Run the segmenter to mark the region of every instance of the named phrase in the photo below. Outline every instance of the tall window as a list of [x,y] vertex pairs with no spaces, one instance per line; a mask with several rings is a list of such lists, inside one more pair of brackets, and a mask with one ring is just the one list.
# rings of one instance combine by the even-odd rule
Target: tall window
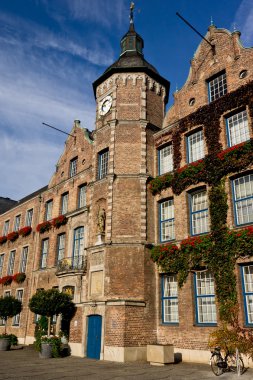
[[203,131],[201,130],[198,131],[192,134],[187,137],[187,143],[188,163],[190,163],[198,160],[204,157],[204,142]]
[[214,286],[214,279],[212,274],[208,271],[204,272],[199,272],[195,273],[195,285],[196,319],[197,324],[214,324],[217,322],[216,311],[215,297]]
[[84,227],[79,227],[74,230],[74,235],[73,254],[73,266],[74,268],[78,268],[81,263],[82,258],[83,254],[84,246]]
[[52,213],[53,201],[51,200],[47,202],[46,201],[45,208],[45,220],[47,221],[52,219]]
[[249,140],[250,138],[248,123],[248,119],[246,110],[243,111],[238,113],[226,119],[227,124],[228,142],[228,144],[230,147],[245,141]]
[[14,268],[15,258],[15,250],[11,251],[10,253],[8,265],[7,275],[13,275]]
[[103,178],[107,175],[108,169],[109,153],[109,149],[106,149],[98,154],[98,179],[102,179]]
[[14,231],[18,231],[20,227],[21,215],[17,215],[15,218],[14,229]]
[[31,226],[32,224],[33,213],[33,209],[28,209],[30,210],[27,210],[26,216],[26,220],[25,225],[27,226]]
[[69,194],[67,193],[66,193],[62,195],[61,198],[61,214],[63,215],[67,213],[68,209],[68,198]]
[[169,145],[163,148],[158,151],[159,161],[159,175],[161,175],[167,172],[169,172],[173,170],[173,148],[172,144]]
[[2,277],[3,268],[4,260],[4,254],[1,254],[0,257],[0,277]]
[[44,239],[43,241],[42,239],[42,244],[41,259],[40,268],[42,269],[46,268],[47,260],[48,251],[49,247],[49,239]]
[[77,160],[78,160],[76,156],[75,158],[70,161],[70,167],[69,174],[70,172],[69,176],[72,177],[76,175],[77,171]]
[[163,323],[178,323],[179,319],[178,312],[178,288],[176,275],[165,275],[163,276],[162,277],[162,319]]
[[80,187],[79,185],[78,194],[78,208],[80,208],[86,206],[86,187],[85,185],[81,185]]
[[235,216],[235,220],[237,225],[241,225],[251,223],[253,222],[253,174],[249,174],[238,178],[233,181],[233,194],[234,202]]
[[3,236],[6,236],[7,235],[9,231],[9,227],[10,221],[8,220],[4,222],[3,231]]
[[174,199],[170,199],[165,201],[160,204],[160,238],[161,242],[163,242],[175,239],[174,218]]
[[246,320],[246,324],[249,325],[253,326],[253,265],[246,265],[241,267],[242,275],[242,280],[244,303],[245,314]]
[[208,205],[207,194],[206,190],[201,190],[201,191],[194,193],[190,195],[190,215],[191,235],[196,235],[208,232],[209,230],[209,224]]
[[64,233],[57,236],[57,263],[63,259],[65,255],[65,233]]
[[23,247],[21,258],[20,265],[20,271],[21,273],[25,273],[26,269],[27,260],[28,252],[28,247]]
[[219,98],[227,93],[227,88],[226,73],[224,72],[222,72],[217,75],[209,80],[208,83],[209,97],[209,101],[211,102]]
[[[20,322],[20,313],[18,314],[15,316],[14,315],[13,321],[13,325],[15,326],[19,326]],[[21,289],[17,290],[16,297],[20,302],[22,302],[23,296],[23,291],[24,290]]]

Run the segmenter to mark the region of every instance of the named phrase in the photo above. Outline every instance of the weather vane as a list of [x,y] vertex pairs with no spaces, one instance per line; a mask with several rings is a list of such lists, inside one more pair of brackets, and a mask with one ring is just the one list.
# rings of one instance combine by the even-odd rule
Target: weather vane
[[135,6],[133,1],[132,3],[131,1],[130,6],[130,23],[133,23],[133,16],[134,6]]

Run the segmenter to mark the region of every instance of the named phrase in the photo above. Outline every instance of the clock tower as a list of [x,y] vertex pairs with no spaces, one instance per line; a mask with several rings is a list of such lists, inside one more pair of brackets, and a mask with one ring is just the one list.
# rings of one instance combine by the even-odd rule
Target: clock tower
[[[157,315],[155,293],[155,268],[150,259],[149,245],[154,242],[154,223],[150,223],[154,209],[153,199],[147,190],[147,179],[154,174],[154,158],[156,153],[154,149],[153,134],[162,128],[166,103],[169,91],[169,82],[161,76],[155,68],[145,60],[143,54],[144,42],[142,38],[135,30],[133,19],[133,5],[131,8],[129,31],[121,38],[121,53],[117,61],[112,64],[93,84],[96,101],[96,127],[94,133],[94,167],[90,215],[89,282],[90,286],[89,297],[96,306],[92,313],[102,317],[101,348],[101,359],[123,361],[146,359],[146,345],[156,342]],[[92,295],[92,278],[95,272],[100,274],[101,292]]]

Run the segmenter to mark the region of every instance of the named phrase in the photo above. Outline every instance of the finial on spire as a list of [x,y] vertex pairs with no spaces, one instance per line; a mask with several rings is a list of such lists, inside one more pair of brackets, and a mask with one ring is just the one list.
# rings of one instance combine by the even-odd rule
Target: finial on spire
[[134,2],[131,2],[130,5],[130,17],[129,15],[130,19],[130,24],[133,24],[133,17],[134,5],[135,7]]
[[211,15],[210,25],[213,26],[214,24],[212,16]]
[[233,32],[237,31],[236,24],[234,21],[233,26]]

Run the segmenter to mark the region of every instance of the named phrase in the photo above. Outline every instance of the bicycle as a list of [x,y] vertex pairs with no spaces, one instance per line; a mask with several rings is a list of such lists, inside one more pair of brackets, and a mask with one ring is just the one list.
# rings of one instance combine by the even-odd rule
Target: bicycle
[[239,375],[240,374],[241,375],[244,371],[244,364],[240,354],[232,353],[228,351],[225,352],[225,356],[223,357],[221,352],[221,348],[220,347],[216,347],[213,351],[211,351],[212,354],[210,360],[211,369],[216,376],[220,376],[222,373],[230,371],[235,372]]

